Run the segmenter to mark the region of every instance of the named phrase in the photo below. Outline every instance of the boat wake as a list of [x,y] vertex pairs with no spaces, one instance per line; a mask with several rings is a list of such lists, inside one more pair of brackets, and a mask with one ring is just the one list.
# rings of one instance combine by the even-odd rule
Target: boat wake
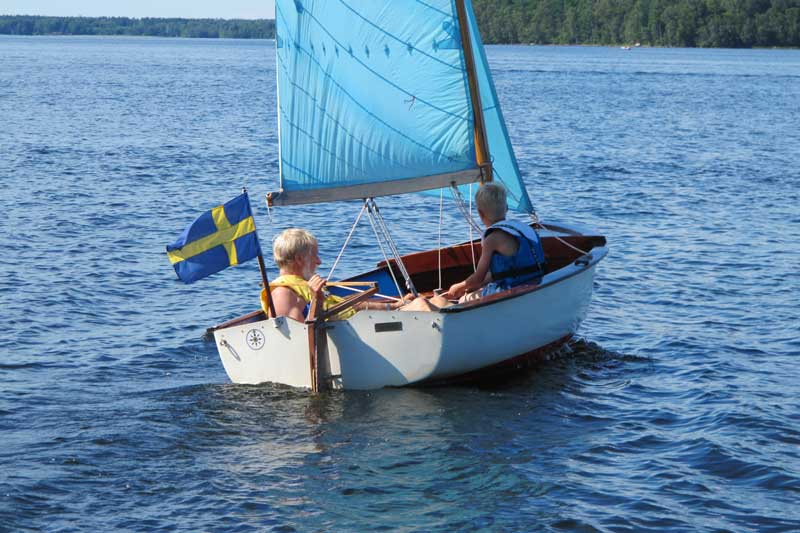
[[572,340],[565,344],[561,349],[564,353],[563,357],[567,357],[584,362],[599,363],[607,362],[652,363],[654,360],[648,357],[623,353],[605,349],[597,343],[580,337]]

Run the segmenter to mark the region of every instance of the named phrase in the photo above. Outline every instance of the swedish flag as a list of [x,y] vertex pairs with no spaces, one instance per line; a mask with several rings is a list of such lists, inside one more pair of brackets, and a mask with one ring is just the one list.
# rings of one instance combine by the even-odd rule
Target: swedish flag
[[214,208],[198,217],[173,244],[166,247],[168,257],[180,279],[186,283],[191,283],[215,273],[230,266],[234,266],[261,255],[260,245],[257,236],[254,221],[247,192],[220,206]]

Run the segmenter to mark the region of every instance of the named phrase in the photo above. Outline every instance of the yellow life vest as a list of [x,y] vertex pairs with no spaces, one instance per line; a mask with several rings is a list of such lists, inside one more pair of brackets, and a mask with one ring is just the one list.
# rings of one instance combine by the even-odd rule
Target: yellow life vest
[[[270,288],[281,287],[285,287],[290,289],[308,304],[310,304],[312,299],[313,294],[306,280],[299,276],[289,274],[287,275],[282,275],[270,283]],[[323,310],[327,310],[332,307],[343,301],[341,297],[329,294],[326,294],[323,304]],[[269,317],[269,301],[266,289],[262,289],[261,294],[261,303],[262,309]],[[338,314],[333,318],[342,320],[352,317],[357,312],[353,307]]]

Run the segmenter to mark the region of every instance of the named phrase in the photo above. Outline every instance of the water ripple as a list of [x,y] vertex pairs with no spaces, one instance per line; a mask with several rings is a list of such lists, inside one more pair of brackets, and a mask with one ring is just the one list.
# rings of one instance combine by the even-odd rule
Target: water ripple
[[[798,224],[800,132],[796,126],[800,56],[797,51],[646,49],[624,54],[614,49],[575,47],[490,47],[488,52],[512,140],[536,208],[545,219],[573,221],[600,228],[609,238],[611,253],[598,270],[594,302],[579,337],[541,369],[492,386],[322,394],[318,396],[280,385],[231,386],[204,328],[257,307],[258,266],[249,263],[189,287],[176,282],[162,251],[191,218],[247,186],[254,198],[274,188],[277,169],[274,48],[271,42],[0,36],[0,154],[5,231],[0,232],[0,322],[7,334],[0,341],[0,530],[309,530],[786,531],[800,529],[800,383],[795,377],[800,344]],[[330,266],[343,236],[335,220],[349,226],[359,207],[355,202],[336,206],[290,207],[271,214],[254,205],[263,241],[288,225],[307,225],[321,237],[323,262]],[[382,210],[403,252],[436,245],[438,225],[424,199],[415,196],[384,201]],[[371,234],[358,232],[341,266],[342,276],[375,261]],[[453,213],[447,212],[442,235],[447,244],[467,239],[468,231]]]

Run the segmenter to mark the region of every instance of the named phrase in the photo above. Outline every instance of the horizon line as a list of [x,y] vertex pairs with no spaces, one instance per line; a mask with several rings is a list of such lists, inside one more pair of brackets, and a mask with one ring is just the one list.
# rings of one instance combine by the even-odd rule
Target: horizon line
[[232,17],[233,18],[217,17],[197,17],[175,16],[141,16],[119,15],[45,15],[23,14],[8,14],[0,13],[0,17],[38,17],[61,18],[115,18],[142,19],[173,19],[196,20],[247,20],[256,21],[263,20],[274,21],[275,18],[262,17],[254,18]]

